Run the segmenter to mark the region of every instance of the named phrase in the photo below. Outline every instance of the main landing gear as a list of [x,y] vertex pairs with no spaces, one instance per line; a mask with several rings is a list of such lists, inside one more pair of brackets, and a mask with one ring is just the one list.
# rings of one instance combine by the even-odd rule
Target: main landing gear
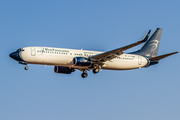
[[99,72],[99,70],[100,69],[96,68],[94,69],[93,70],[94,75],[95,74]]
[[86,78],[88,75],[86,70],[83,70],[83,73],[81,75],[82,78]]
[[[82,79],[83,78],[86,78],[88,75],[86,70],[80,70],[84,72],[81,74]],[[100,69],[96,68],[94,69],[93,70],[94,75],[95,74],[99,72],[99,70]]]

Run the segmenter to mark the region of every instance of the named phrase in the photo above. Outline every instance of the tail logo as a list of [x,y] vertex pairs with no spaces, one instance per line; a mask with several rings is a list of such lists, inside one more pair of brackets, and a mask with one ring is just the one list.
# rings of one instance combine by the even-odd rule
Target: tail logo
[[158,46],[159,41],[157,40],[153,40],[151,41],[150,41],[148,46],[152,46],[151,51],[157,50],[156,49]]

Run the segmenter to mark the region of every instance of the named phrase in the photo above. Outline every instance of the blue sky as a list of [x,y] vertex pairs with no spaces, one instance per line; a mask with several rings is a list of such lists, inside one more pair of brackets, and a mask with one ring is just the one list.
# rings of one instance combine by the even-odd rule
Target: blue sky
[[[29,65],[29,70],[25,72],[24,66],[19,64],[10,58],[8,54],[19,48],[29,46],[43,46],[67,48],[93,50],[107,51],[127,45],[142,39],[149,29],[153,31],[158,27],[163,28],[163,32],[159,51],[159,55],[176,51],[180,51],[179,44],[180,44],[179,35],[180,18],[179,11],[180,2],[174,0],[168,1],[158,0],[154,1],[132,0],[121,1],[99,0],[94,1],[66,0],[37,1],[33,0],[29,1],[19,0],[14,1],[0,0],[0,49],[1,53],[0,86],[0,120],[37,120],[41,119],[46,120],[117,120],[167,120],[171,119],[176,120],[180,120],[180,86],[179,70],[180,66],[180,53],[162,60],[159,64],[148,68],[126,71],[112,71],[104,70],[95,75],[89,71],[89,76],[85,79],[81,79],[81,71],[76,71],[70,75],[56,74],[53,70],[53,66],[33,65]],[[139,46],[126,51],[129,52],[139,49],[142,46]]]

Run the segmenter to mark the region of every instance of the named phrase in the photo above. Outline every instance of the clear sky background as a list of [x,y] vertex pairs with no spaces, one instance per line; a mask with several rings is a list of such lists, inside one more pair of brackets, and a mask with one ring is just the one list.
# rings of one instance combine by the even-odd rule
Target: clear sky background
[[[162,60],[160,64],[147,68],[125,71],[114,71],[104,70],[95,75],[91,72],[88,72],[89,76],[85,79],[81,79],[81,71],[76,71],[70,75],[58,74],[53,72],[53,66],[33,65],[29,65],[29,70],[25,72],[24,67],[9,57],[9,53],[13,52],[19,48],[29,46],[44,46],[66,48],[80,49],[102,51],[107,51],[127,45],[142,39],[149,29],[153,31],[158,27],[163,28],[160,47],[159,51],[159,55],[177,51],[180,51],[180,40],[179,36],[180,32],[180,2],[177,0],[157,0],[153,1],[135,0],[93,0],[89,1],[85,0],[33,0],[29,1],[21,0],[0,0],[0,49],[1,53],[0,72],[0,120],[179,120],[180,118],[180,53]],[[127,53],[141,48],[141,45],[126,51]]]

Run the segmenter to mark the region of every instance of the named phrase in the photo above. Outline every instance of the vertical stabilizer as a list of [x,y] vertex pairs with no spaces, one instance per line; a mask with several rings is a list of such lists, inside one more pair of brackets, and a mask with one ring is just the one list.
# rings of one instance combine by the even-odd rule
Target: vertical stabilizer
[[152,57],[156,57],[158,53],[159,46],[161,38],[162,30],[162,28],[157,28],[148,40],[141,49],[137,51],[132,53],[132,54],[136,54],[149,57],[151,58]]

